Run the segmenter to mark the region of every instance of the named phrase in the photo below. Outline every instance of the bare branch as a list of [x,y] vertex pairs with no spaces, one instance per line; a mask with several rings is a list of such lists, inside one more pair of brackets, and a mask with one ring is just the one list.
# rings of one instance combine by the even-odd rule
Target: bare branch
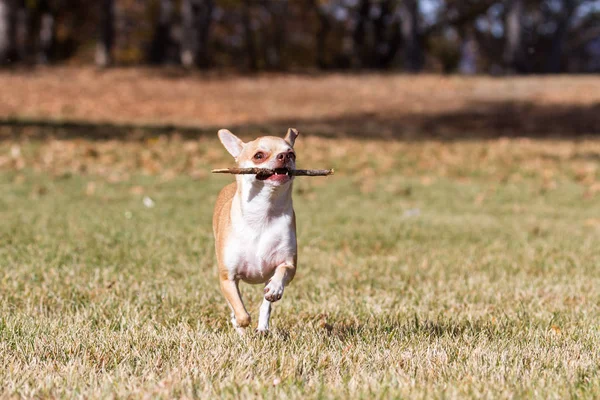
[[284,174],[296,176],[325,176],[334,174],[334,169],[312,170],[304,170],[298,169],[294,170],[280,169],[252,168],[227,168],[223,169],[214,169],[210,172],[215,173],[242,174],[249,174],[258,175],[262,177],[267,177],[276,174]]

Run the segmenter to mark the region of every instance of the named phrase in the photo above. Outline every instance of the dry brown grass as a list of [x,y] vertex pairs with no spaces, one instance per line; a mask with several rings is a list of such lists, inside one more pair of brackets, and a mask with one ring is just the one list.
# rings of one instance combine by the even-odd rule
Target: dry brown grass
[[[466,398],[596,398],[600,393],[598,335],[600,198],[598,191],[600,144],[595,141],[494,140],[481,142],[395,142],[304,138],[297,143],[301,166],[335,166],[340,173],[328,178],[299,178],[295,184],[300,246],[299,274],[273,312],[273,333],[268,339],[252,334],[241,340],[228,324],[228,310],[219,294],[212,246],[210,218],[216,192],[232,178],[206,174],[210,167],[229,165],[229,158],[215,139],[187,140],[174,136],[141,141],[35,140],[1,141],[0,196],[0,381],[4,382],[0,394],[26,397],[235,398]],[[255,320],[260,291],[244,285],[242,289]],[[152,197],[153,207],[145,206],[144,196]]]
[[[598,398],[600,394],[600,308],[600,142],[597,138],[598,81],[588,78],[473,79],[381,76],[277,77],[173,80],[156,71],[64,69],[0,74],[0,113],[5,121],[0,136],[0,397],[163,398]],[[274,310],[272,335],[266,338],[251,334],[241,340],[228,324],[228,310],[218,290],[210,220],[216,193],[231,177],[209,175],[210,168],[231,166],[231,159],[213,135],[212,125],[229,127],[249,138],[261,132],[253,123],[280,134],[291,121],[304,133],[297,141],[300,168],[336,168],[336,175],[326,178],[300,178],[294,183],[300,250],[298,275]],[[194,124],[212,133],[198,136],[178,128],[166,135],[105,126],[101,138],[90,128],[28,126],[27,117],[117,122]],[[260,302],[260,288],[242,287],[254,319]],[[21,120],[20,126],[9,126],[11,115]],[[312,133],[336,135],[329,139]]]
[[[335,168],[337,175],[350,177],[366,191],[374,187],[373,183],[382,175],[397,176],[390,180],[389,188],[393,187],[398,178],[417,178],[427,185],[438,179],[449,179],[463,183],[483,180],[500,184],[519,183],[529,179],[540,183],[540,190],[553,190],[561,183],[573,180],[585,188],[584,196],[592,197],[600,193],[599,175],[600,142],[593,139],[572,141],[564,139],[544,140],[526,139],[496,139],[446,142],[432,141],[408,142],[388,141],[384,139],[365,141],[357,139],[331,139],[309,136],[298,142],[298,150],[302,156],[298,165],[307,168]],[[26,136],[23,140],[0,141],[0,171],[11,172],[32,171],[58,178],[73,175],[89,176],[110,182],[127,182],[133,174],[159,177],[164,182],[183,176],[198,180],[208,180],[209,171],[207,165],[214,167],[227,167],[233,164],[214,138],[187,139],[176,135],[153,137],[140,141],[74,139],[51,139],[31,142]],[[13,179],[21,179],[17,173]]]
[[420,137],[433,134],[459,136],[477,134],[507,135],[548,134],[597,133],[599,124],[600,80],[594,77],[463,78],[450,76],[358,75],[293,76],[263,75],[255,77],[219,77],[198,75],[172,76],[161,70],[119,69],[100,71],[90,68],[55,68],[36,70],[32,72],[5,72],[0,74],[0,118],[68,120],[95,122],[169,124],[201,127],[258,125],[264,127],[291,122],[305,131],[340,135]]

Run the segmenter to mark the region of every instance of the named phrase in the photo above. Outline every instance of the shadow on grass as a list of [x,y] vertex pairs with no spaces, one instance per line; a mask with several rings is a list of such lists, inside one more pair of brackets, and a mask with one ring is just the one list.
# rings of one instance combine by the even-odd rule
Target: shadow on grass
[[489,320],[438,320],[434,321],[428,319],[420,320],[416,315],[415,317],[395,320],[371,318],[364,322],[337,322],[325,323],[322,327],[330,337],[335,337],[341,341],[346,341],[357,338],[370,338],[378,336],[388,336],[442,338],[444,337],[457,338],[464,336],[484,336],[491,338],[501,334],[505,335],[509,330],[510,321],[504,321],[500,323]]
[[[260,124],[249,124],[226,127],[235,133],[244,136],[254,136],[258,133],[282,135],[289,126],[296,126],[303,134],[334,138],[379,139],[401,140],[405,141],[490,139],[502,137],[553,138],[574,138],[600,135],[600,103],[586,106],[574,105],[542,105],[529,102],[479,102],[471,104],[460,111],[449,113],[436,112],[384,114],[378,112],[342,115],[338,117],[317,119],[295,119],[266,121]],[[189,126],[171,125],[98,123],[82,121],[60,121],[45,119],[0,118],[0,140],[11,140],[24,137],[35,138],[53,137],[64,139],[82,138],[94,140],[140,140],[159,135],[179,135],[185,138],[195,138],[206,135],[211,136],[224,126]]]
[[393,115],[383,115],[379,113],[366,113],[355,115],[345,115],[337,118],[278,122],[278,131],[283,131],[284,127],[296,125],[299,129],[329,137],[346,137],[370,139],[386,139],[412,141],[427,140],[442,140],[489,139],[505,137],[551,138],[558,137],[566,138],[600,135],[600,103],[588,106],[560,105],[543,105],[527,102],[508,102],[475,103],[458,112],[446,113],[435,113],[425,112],[420,114],[412,113]]

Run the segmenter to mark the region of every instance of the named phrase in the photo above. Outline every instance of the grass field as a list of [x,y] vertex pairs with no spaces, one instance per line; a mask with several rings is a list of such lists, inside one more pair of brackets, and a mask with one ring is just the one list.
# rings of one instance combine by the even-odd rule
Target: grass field
[[[298,275],[274,308],[270,337],[250,333],[240,338],[229,324],[229,312],[218,288],[211,228],[212,206],[219,189],[232,178],[208,174],[210,168],[231,165],[226,152],[213,136],[196,138],[172,135],[103,139],[37,128],[0,127],[0,396],[108,398],[239,397],[294,398],[600,398],[600,140],[584,135],[575,140],[560,138],[459,138],[450,142],[429,138],[415,141],[317,137],[299,127],[303,134],[297,141],[298,167],[336,167],[335,177],[297,179],[294,186],[300,250]],[[261,298],[260,286],[241,287],[255,325]]]

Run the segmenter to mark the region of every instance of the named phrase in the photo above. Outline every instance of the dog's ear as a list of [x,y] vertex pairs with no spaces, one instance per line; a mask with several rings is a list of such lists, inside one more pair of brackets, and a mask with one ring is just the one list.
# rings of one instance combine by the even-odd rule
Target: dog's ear
[[236,159],[240,155],[242,151],[244,146],[244,142],[236,136],[226,129],[222,129],[218,131],[218,136],[221,142],[228,152]]
[[286,140],[293,148],[296,138],[298,137],[299,133],[295,128],[289,128],[284,138],[285,142]]

